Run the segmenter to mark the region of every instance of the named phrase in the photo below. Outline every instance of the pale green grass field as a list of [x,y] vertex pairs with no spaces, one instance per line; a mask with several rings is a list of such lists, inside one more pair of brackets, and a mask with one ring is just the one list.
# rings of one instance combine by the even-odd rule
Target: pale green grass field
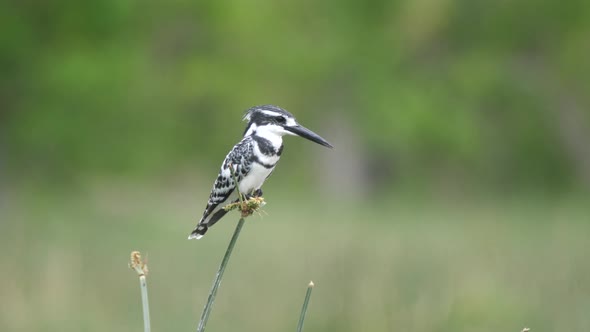
[[[446,203],[394,198],[372,205],[337,202],[326,203],[310,202],[301,197],[289,204],[287,194],[267,195],[266,216],[248,218],[222,283],[207,331],[294,331],[308,280],[316,283],[307,316],[305,331],[470,331],[519,331],[526,325],[534,331],[590,331],[590,209],[583,199],[538,200],[534,199],[453,201],[447,198]],[[148,281],[153,331],[194,331],[216,270],[238,218],[236,214],[228,216],[199,241],[185,240],[201,212],[203,198],[194,192],[130,188],[113,190],[104,188],[70,193],[28,193],[23,189],[6,194],[1,216],[0,331],[142,331],[139,287],[135,273],[127,268],[129,252],[136,249],[148,256],[150,271]]]

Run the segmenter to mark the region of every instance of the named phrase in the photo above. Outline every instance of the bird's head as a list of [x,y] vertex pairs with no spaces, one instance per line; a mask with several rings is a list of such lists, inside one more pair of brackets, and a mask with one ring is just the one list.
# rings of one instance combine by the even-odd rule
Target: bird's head
[[250,108],[246,113],[243,120],[248,122],[244,135],[245,137],[256,133],[261,136],[268,135],[282,136],[287,135],[294,135],[302,137],[319,144],[330,148],[334,147],[323,138],[312,131],[300,125],[292,114],[285,110],[279,107],[271,105],[264,105]]

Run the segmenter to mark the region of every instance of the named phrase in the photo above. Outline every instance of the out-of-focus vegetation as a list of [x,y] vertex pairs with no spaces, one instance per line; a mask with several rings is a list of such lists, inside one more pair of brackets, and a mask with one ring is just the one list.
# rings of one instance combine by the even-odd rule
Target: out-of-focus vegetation
[[[428,180],[451,178],[456,181],[511,189],[531,186],[551,190],[590,185],[589,119],[590,53],[590,3],[580,0],[562,2],[553,0],[484,3],[469,1],[315,1],[246,3],[219,1],[106,1],[90,3],[71,1],[4,1],[0,6],[0,44],[3,159],[12,170],[67,179],[90,173],[147,175],[170,172],[182,167],[216,166],[223,154],[239,137],[243,124],[238,121],[244,109],[256,104],[275,103],[293,111],[302,121],[332,139],[341,152],[356,148],[355,156],[363,157],[359,168],[375,183],[391,184],[411,177]],[[280,167],[297,169],[308,164],[308,160],[294,158]]]
[[[507,200],[482,203],[467,201],[447,205],[401,200],[373,209],[325,208],[307,203],[304,210],[287,204],[293,195],[275,195],[266,207],[267,217],[247,219],[220,288],[208,326],[211,331],[294,331],[301,307],[302,291],[311,278],[316,284],[305,322],[305,331],[519,331],[525,326],[542,330],[587,330],[590,324],[587,313],[590,306],[590,267],[587,263],[590,208],[582,202],[563,201],[529,202]],[[128,250],[141,247],[148,259],[151,319],[153,331],[194,331],[214,276],[239,216],[234,211],[198,242],[185,240],[192,226],[186,223],[196,215],[190,191],[181,195],[148,190],[130,196],[127,191],[103,188],[84,195],[29,197],[18,213],[3,216],[14,222],[2,225],[0,291],[0,327],[2,331],[140,331],[142,322],[140,297],[136,278],[127,268]]]
[[272,103],[288,109],[304,124],[335,144],[332,151],[294,137],[287,137],[281,163],[264,188],[268,216],[248,220],[230,264],[208,327],[216,331],[282,331],[296,328],[303,286],[312,278],[316,285],[306,320],[306,331],[520,331],[526,324],[534,330],[590,331],[590,271],[587,260],[590,214],[587,193],[590,186],[590,2],[581,0],[461,1],[191,1],[6,1],[0,2],[0,255],[0,331],[124,331],[141,329],[141,310],[136,282],[126,269],[127,254],[135,248],[147,254],[151,270],[150,298],[154,331],[194,329],[216,268],[238,216],[227,217],[198,242],[186,240],[203,207],[222,158],[241,135],[243,111],[252,105]]

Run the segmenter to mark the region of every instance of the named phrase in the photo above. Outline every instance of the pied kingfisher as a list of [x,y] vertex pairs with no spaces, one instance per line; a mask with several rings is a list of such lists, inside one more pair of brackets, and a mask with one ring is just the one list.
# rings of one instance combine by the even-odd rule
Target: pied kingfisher
[[189,239],[200,239],[207,231],[213,225],[227,213],[223,208],[225,202],[237,201],[237,196],[233,175],[239,184],[239,192],[249,197],[262,195],[261,187],[266,179],[270,176],[279,160],[283,150],[283,143],[282,136],[287,134],[300,136],[327,147],[332,148],[331,144],[321,137],[310,130],[298,124],[292,114],[282,108],[271,105],[264,105],[250,108],[242,119],[248,122],[243,138],[228,154],[223,162],[218,176],[214,184],[202,217],[197,226],[189,236]]

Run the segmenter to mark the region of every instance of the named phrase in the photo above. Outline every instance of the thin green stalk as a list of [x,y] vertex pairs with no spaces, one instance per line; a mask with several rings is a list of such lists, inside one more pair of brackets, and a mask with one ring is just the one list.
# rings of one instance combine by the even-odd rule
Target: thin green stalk
[[304,322],[307,309],[311,295],[314,285],[313,281],[310,281],[310,282],[308,286],[300,316],[299,322],[297,328],[297,332],[301,332],[303,329]]
[[233,249],[241,231],[245,219],[242,217],[239,221],[234,232],[220,266],[209,294],[208,299],[203,311],[197,330],[199,332],[203,332],[205,328],[207,322],[219,287],[226,267],[228,263]]
[[150,319],[149,308],[148,295],[147,288],[146,275],[148,271],[147,266],[145,262],[141,260],[141,254],[137,251],[131,252],[131,260],[130,267],[138,273],[141,293],[143,313],[144,323],[144,332],[150,332],[151,328]]
[[150,320],[149,307],[148,296],[146,279],[145,275],[143,275],[139,277],[140,283],[142,302],[143,311],[144,325],[144,332],[150,332],[151,328]]

